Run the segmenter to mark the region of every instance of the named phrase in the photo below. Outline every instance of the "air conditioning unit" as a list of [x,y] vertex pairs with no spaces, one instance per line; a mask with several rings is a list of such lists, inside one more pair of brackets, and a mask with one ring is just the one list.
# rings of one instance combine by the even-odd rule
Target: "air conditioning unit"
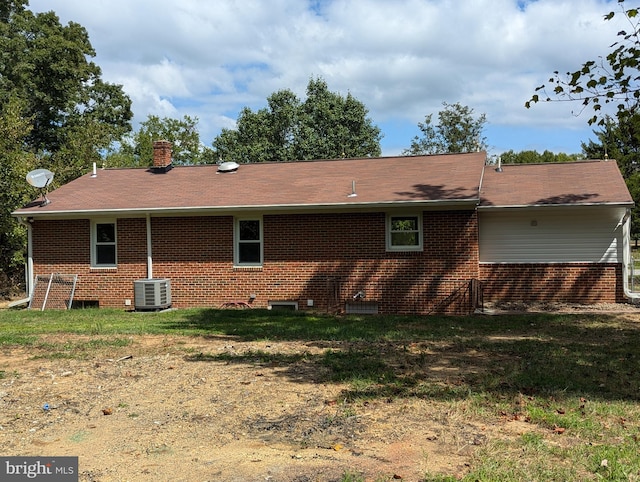
[[148,278],[134,281],[134,304],[136,310],[157,310],[169,308],[171,305],[171,292],[169,279],[157,278]]

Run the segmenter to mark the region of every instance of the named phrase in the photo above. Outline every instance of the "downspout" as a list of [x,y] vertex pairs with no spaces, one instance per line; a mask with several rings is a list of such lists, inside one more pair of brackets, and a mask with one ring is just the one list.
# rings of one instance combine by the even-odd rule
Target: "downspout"
[[151,215],[147,213],[146,218],[146,226],[147,248],[147,278],[152,280],[153,276],[153,269],[152,246],[151,223]]
[[634,292],[630,291],[629,282],[629,277],[630,273],[629,266],[633,261],[631,254],[631,243],[630,239],[631,225],[631,210],[627,208],[626,212],[620,223],[622,227],[623,255],[623,284],[624,294],[632,303],[636,303],[640,302],[640,292]]

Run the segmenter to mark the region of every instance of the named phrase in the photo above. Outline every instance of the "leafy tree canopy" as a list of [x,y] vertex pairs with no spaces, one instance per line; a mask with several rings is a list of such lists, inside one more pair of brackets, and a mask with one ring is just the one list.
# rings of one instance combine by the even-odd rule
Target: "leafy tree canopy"
[[403,151],[403,155],[417,155],[451,153],[463,153],[487,150],[488,146],[486,139],[482,134],[486,123],[486,117],[484,113],[474,118],[474,110],[468,106],[464,106],[459,103],[451,104],[443,102],[444,109],[438,113],[438,124],[433,126],[432,114],[426,115],[424,124],[419,122],[418,126],[423,135],[414,137],[410,148]]
[[27,0],[8,0],[0,9],[0,107],[14,97],[21,101],[21,117],[29,120],[30,128],[25,140],[25,149],[37,153],[47,167],[55,171],[57,184],[67,182],[86,171],[91,162],[100,158],[100,152],[131,129],[131,102],[120,86],[102,81],[100,68],[88,59],[96,55],[90,43],[86,29],[73,21],[63,26],[54,12],[34,14],[26,8]]
[[145,167],[153,164],[153,142],[157,140],[166,140],[172,143],[172,159],[175,164],[189,165],[215,162],[213,150],[201,143],[199,134],[197,129],[198,119],[185,115],[182,119],[178,119],[149,115],[146,121],[142,122],[138,131],[127,137],[117,146],[110,150],[105,162],[108,167]]
[[597,138],[597,142],[592,140],[581,144],[584,155],[589,158],[599,159],[608,158],[616,160],[625,179],[629,178],[639,168],[640,140],[640,113],[616,118],[604,115],[601,130],[593,132]]
[[309,80],[306,92],[307,98],[303,103],[290,89],[278,91],[267,97],[268,106],[255,112],[246,107],[240,112],[235,129],[225,129],[212,141],[217,158],[243,163],[252,162],[306,160],[315,159],[331,159],[345,157],[378,157],[381,152],[380,146],[381,132],[367,116],[369,110],[349,93],[346,97],[329,91],[325,81],[319,78]]
[[101,153],[130,129],[131,102],[120,86],[102,81],[100,68],[88,59],[95,55],[86,31],[82,26],[73,22],[63,26],[54,12],[34,14],[27,9],[28,0],[3,0],[0,4],[0,295],[5,294],[5,288],[18,281],[23,281],[22,266],[26,237],[24,227],[11,217],[11,212],[38,195],[26,184],[25,175],[34,168],[45,167],[55,172],[54,185],[61,185],[86,172],[93,161],[101,160]]
[[582,158],[581,154],[554,153],[547,150],[541,153],[534,150],[530,150],[515,152],[512,149],[499,155],[503,164],[521,164],[544,163],[548,163],[571,162],[579,160]]
[[14,95],[0,106],[0,297],[9,296],[11,287],[19,284],[23,281],[22,274],[24,259],[25,229],[11,216],[11,212],[17,207],[27,203],[34,194],[33,189],[25,182],[25,176],[36,164],[36,157],[23,149],[25,138],[29,135],[31,127],[30,121],[22,116],[23,102]]
[[589,125],[595,124],[604,125],[607,119],[601,112],[603,105],[612,103],[616,105],[618,113],[623,115],[627,112],[635,112],[638,108],[640,99],[640,20],[638,8],[624,8],[625,0],[617,0],[620,7],[618,12],[612,11],[603,17],[607,22],[622,14],[629,28],[618,31],[618,40],[611,45],[612,50],[606,57],[585,62],[580,69],[563,75],[556,71],[548,81],[548,86],[543,84],[536,88],[536,93],[524,104],[528,108],[539,101],[579,101],[584,109],[590,106],[595,113],[588,120]]

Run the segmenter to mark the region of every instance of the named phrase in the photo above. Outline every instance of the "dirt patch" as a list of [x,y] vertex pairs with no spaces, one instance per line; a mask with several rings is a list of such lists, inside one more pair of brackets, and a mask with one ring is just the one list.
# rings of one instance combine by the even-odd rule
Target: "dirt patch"
[[[390,365],[392,344],[363,347],[342,342],[244,342],[229,336],[183,337],[141,335],[112,338],[101,336],[47,335],[31,348],[6,347],[0,351],[0,449],[4,455],[79,456],[80,481],[280,481],[284,482],[341,481],[345,473],[361,474],[368,480],[423,480],[426,472],[462,476],[473,462],[474,455],[494,439],[511,440],[538,428],[508,413],[471,417],[465,414],[465,400],[429,394],[380,395],[349,399],[354,387],[331,378],[330,369],[321,363],[327,351],[346,352],[353,348],[371,356],[361,363],[372,363],[383,356]],[[396,356],[395,373],[419,372],[436,387],[454,388],[464,377],[497,364],[472,351],[458,352],[456,344],[411,343],[394,352],[413,356]],[[638,319],[636,305],[590,307],[590,311],[614,311]],[[576,312],[568,305],[550,311]],[[103,340],[83,352],[83,344]],[[530,305],[518,311],[535,311]]]
[[[496,434],[506,438],[522,432],[507,420],[476,426],[450,413],[450,404],[421,398],[378,398],[344,403],[345,384],[328,381],[317,364],[309,367],[308,357],[321,354],[328,347],[304,342],[241,342],[225,338],[174,338],[159,336],[134,336],[128,346],[94,350],[87,359],[39,359],[39,349],[9,348],[0,353],[0,445],[4,455],[79,455],[80,481],[141,481],[156,480],[195,481],[339,481],[345,473],[362,474],[370,480],[421,480],[426,472],[463,474],[475,450]],[[50,347],[85,342],[86,337],[50,336],[40,340]],[[266,362],[252,356],[235,358],[231,355],[263,353]],[[437,376],[451,376],[445,372],[434,370]]]
[[486,314],[527,313],[609,313],[613,314],[626,313],[640,313],[640,304],[626,303],[597,303],[586,305],[584,304],[560,302],[543,302],[507,302],[485,303],[483,310]]

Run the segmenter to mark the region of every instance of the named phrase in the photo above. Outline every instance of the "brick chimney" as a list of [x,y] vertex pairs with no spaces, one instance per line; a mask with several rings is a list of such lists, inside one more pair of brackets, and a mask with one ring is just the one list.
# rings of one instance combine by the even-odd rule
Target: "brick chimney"
[[166,171],[170,169],[171,163],[172,151],[170,142],[165,140],[159,140],[153,142],[153,169],[160,171]]

